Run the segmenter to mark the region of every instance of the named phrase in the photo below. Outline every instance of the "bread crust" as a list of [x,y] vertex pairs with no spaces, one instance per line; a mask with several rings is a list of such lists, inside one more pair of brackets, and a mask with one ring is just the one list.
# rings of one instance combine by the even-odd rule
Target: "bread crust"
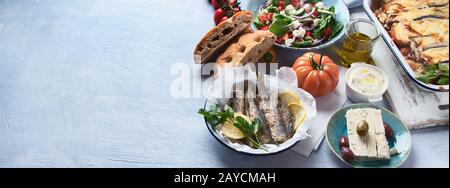
[[215,63],[220,66],[237,66],[244,65],[248,63],[256,63],[273,45],[275,43],[276,37],[274,34],[268,31],[255,31],[255,32],[242,35],[237,42],[230,45],[223,54],[218,57]]
[[252,23],[253,16],[252,12],[246,11],[240,11],[233,15],[232,17],[213,28],[205,34],[197,45],[194,51],[194,62],[203,64],[214,59],[219,53],[223,51],[224,47],[230,43],[234,39],[238,36],[247,31]]

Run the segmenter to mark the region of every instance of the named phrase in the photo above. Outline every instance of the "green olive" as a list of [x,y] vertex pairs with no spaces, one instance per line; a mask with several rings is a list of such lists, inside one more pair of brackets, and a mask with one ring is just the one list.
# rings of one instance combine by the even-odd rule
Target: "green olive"
[[360,136],[366,136],[368,132],[369,128],[369,127],[368,123],[364,120],[362,120],[362,121],[358,123],[357,128],[357,134]]

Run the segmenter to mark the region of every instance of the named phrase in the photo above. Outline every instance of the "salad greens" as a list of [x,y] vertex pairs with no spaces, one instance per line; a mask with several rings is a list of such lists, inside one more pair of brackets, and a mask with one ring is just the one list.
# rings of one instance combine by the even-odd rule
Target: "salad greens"
[[262,7],[254,21],[255,26],[260,30],[267,30],[275,34],[278,37],[276,43],[290,47],[307,47],[316,46],[328,41],[338,35],[343,29],[343,24],[335,20],[335,7],[331,6],[327,7],[319,0],[269,0],[266,5]]
[[424,73],[418,75],[416,78],[421,81],[425,83],[431,83],[439,85],[448,85],[449,83],[449,68],[448,63],[439,63],[437,64],[429,65],[425,66],[425,70]]

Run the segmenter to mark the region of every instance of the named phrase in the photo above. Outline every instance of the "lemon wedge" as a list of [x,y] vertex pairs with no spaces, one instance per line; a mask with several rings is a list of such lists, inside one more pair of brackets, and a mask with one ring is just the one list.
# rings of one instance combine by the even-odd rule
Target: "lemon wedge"
[[288,105],[288,109],[289,109],[291,114],[293,115],[295,120],[294,125],[294,131],[298,131],[297,130],[306,118],[307,116],[307,111],[298,103],[291,103]]
[[300,104],[300,100],[298,98],[294,93],[290,92],[283,92],[279,94],[279,99],[280,97],[281,102],[287,105],[288,104],[295,103]]
[[[245,138],[245,136],[240,130],[240,129],[235,126],[232,119],[229,120],[222,124],[221,130],[224,135],[229,138],[239,140]],[[250,118],[247,116],[240,113],[235,113],[234,116],[235,118],[239,116],[240,117],[244,118],[246,121],[251,122]]]

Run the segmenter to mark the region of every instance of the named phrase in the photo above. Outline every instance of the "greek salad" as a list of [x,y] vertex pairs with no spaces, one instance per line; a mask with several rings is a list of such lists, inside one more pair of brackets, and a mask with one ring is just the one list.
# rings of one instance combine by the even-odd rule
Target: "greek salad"
[[277,36],[276,44],[285,45],[283,46],[300,48],[317,46],[326,42],[337,36],[343,30],[343,24],[339,22],[335,19],[335,8],[332,6],[327,7],[319,0],[268,0],[266,4],[260,8],[257,16],[254,21],[255,26],[260,30],[269,30]]

